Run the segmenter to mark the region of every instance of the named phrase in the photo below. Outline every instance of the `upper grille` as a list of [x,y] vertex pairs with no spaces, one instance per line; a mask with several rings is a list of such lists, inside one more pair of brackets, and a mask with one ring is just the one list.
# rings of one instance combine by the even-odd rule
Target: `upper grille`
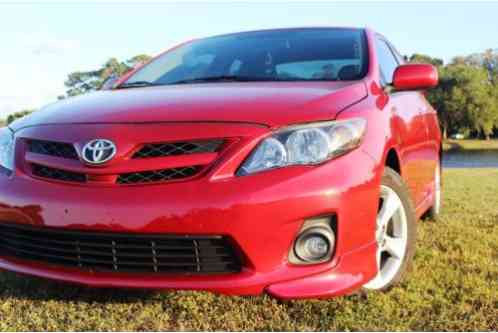
[[37,164],[32,164],[32,171],[35,176],[62,181],[71,182],[83,183],[87,181],[87,177],[85,174],[74,172],[53,168]]
[[146,144],[139,149],[133,156],[134,159],[147,158],[162,157],[188,154],[203,153],[215,152],[219,149],[223,142],[223,140],[208,140],[206,141],[192,141],[186,142],[164,143],[160,143]]
[[[118,162],[122,173],[112,172],[108,174],[100,172],[96,177],[97,172],[90,170],[89,166],[81,165],[77,172],[67,170],[67,168],[74,170],[75,163],[71,161],[66,162],[54,160],[50,161],[50,166],[46,165],[45,159],[35,155],[26,155],[27,165],[31,166],[31,174],[37,177],[52,180],[74,183],[113,184],[121,185],[140,184],[149,184],[186,179],[198,175],[212,163],[216,157],[215,153],[220,151],[225,141],[221,139],[214,139],[210,140],[199,140],[165,143],[152,143],[144,144],[136,152],[119,152],[123,155],[132,154],[131,159],[145,159],[157,157],[172,157],[186,155],[192,155],[187,159],[192,161],[178,167],[168,168],[158,165],[157,169],[147,170],[151,167],[141,169],[140,167],[126,168],[127,159],[122,159]],[[73,144],[35,139],[26,139],[26,150],[33,153],[80,161],[79,154]],[[203,153],[214,153],[208,156],[194,155]],[[140,161],[135,160],[135,165],[141,165]],[[107,177],[98,177],[103,174]],[[134,162],[128,160],[130,164]]]
[[53,156],[58,157],[70,159],[78,159],[78,155],[73,145],[68,143],[64,143],[51,141],[35,140],[28,140],[28,150],[34,153]]
[[194,274],[239,272],[241,268],[239,256],[229,240],[221,236],[165,235],[129,234],[65,230],[59,229],[10,224],[0,224],[0,255],[6,255],[21,259],[56,265],[77,267],[83,270],[150,273],[165,273]]
[[161,182],[171,180],[181,179],[191,177],[198,173],[201,167],[193,166],[191,167],[187,167],[175,168],[159,170],[127,173],[119,175],[117,182],[119,184],[135,184],[157,182]]

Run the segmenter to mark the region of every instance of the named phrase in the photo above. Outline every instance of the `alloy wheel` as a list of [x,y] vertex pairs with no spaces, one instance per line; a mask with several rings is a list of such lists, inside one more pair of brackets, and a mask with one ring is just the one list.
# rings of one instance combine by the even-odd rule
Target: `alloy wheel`
[[374,279],[363,286],[367,289],[381,289],[390,283],[394,278],[400,269],[402,265],[407,249],[408,237],[408,225],[406,212],[402,202],[398,194],[391,188],[381,184],[380,195],[380,208],[377,216],[375,237],[377,244],[376,259],[378,271]]

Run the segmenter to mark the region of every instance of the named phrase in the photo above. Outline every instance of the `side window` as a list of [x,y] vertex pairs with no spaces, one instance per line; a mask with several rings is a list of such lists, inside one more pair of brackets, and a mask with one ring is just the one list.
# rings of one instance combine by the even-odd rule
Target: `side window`
[[383,84],[391,84],[393,79],[393,75],[395,70],[398,65],[398,63],[387,43],[383,40],[378,38],[376,40],[376,48],[377,56],[380,68]]

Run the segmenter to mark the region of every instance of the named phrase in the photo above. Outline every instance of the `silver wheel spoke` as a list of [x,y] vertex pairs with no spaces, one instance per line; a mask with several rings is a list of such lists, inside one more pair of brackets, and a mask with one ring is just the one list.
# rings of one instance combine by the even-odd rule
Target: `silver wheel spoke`
[[381,250],[377,250],[376,255],[377,268],[380,270],[381,266],[381,255],[382,251]]
[[398,259],[399,259],[403,258],[405,247],[405,242],[402,238],[398,238],[389,236],[385,236],[385,241],[384,250],[386,251],[392,256]]
[[380,227],[386,225],[396,212],[400,209],[401,205],[401,202],[398,196],[394,193],[390,192],[384,200],[382,207],[377,219],[377,225]]

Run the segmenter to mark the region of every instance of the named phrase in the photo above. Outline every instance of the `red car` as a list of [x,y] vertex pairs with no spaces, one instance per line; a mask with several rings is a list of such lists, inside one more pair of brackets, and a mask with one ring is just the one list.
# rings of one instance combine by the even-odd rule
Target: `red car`
[[0,133],[0,268],[36,276],[99,287],[155,288],[207,290],[226,294],[253,295],[265,292],[281,299],[327,297],[349,293],[359,288],[385,290],[399,282],[411,262],[415,248],[417,219],[426,213],[436,217],[440,206],[441,137],[436,113],[424,97],[424,90],[438,84],[437,72],[431,65],[409,64],[384,37],[368,29],[342,28],[298,28],[237,33],[197,40],[180,45],[121,78],[112,88],[60,101],[6,127]]

